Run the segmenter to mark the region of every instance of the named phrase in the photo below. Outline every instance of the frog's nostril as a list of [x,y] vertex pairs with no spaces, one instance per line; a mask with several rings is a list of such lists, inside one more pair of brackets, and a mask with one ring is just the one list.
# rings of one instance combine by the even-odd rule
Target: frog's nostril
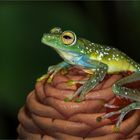
[[52,37],[51,36],[50,34],[46,33],[44,33],[41,39],[41,42],[45,44],[50,41]]

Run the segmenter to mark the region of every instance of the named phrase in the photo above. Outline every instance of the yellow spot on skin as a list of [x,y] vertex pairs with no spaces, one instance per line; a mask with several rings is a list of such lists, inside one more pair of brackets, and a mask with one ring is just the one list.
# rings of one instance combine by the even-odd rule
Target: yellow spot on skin
[[75,84],[76,83],[72,80],[68,80],[67,83],[68,86],[71,86]]

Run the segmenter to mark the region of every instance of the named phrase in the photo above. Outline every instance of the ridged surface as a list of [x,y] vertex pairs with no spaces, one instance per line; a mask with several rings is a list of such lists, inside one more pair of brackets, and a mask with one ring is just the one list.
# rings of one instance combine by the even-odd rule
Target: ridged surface
[[67,74],[64,75],[61,73],[56,74],[51,84],[49,84],[44,80],[36,83],[35,88],[32,92],[30,92],[27,98],[25,105],[21,108],[19,112],[18,117],[20,123],[17,130],[19,135],[19,139],[32,139],[37,140],[41,139],[46,140],[111,140],[140,140],[140,112],[139,110],[132,112],[134,113],[126,118],[121,125],[121,129],[119,133],[114,133],[113,130],[114,125],[110,119],[106,119],[100,122],[96,121],[97,116],[104,114],[106,110],[103,105],[103,101],[110,102],[110,103],[114,100],[115,96],[112,92],[111,87],[113,83],[122,77],[121,75],[110,75],[103,81],[93,90],[86,96],[86,100],[82,102],[78,103],[74,102],[63,102],[64,98],[68,96],[73,94],[80,85],[68,85],[68,80],[80,80],[87,79],[88,75],[83,72],[79,69],[75,68],[70,68]]

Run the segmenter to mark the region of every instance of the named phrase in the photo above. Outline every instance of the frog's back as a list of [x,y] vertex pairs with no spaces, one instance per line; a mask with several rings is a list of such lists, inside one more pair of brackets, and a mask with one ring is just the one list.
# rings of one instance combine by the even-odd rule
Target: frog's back
[[89,55],[91,60],[92,59],[99,61],[108,65],[108,73],[116,73],[126,71],[140,71],[140,65],[133,60],[124,53],[115,48],[108,46],[101,45],[93,43],[90,43],[92,42],[86,40],[86,44],[88,45],[85,46],[85,50]]

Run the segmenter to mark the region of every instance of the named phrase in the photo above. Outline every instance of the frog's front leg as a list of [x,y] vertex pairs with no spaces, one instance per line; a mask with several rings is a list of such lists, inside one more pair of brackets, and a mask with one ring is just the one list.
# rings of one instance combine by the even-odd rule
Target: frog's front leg
[[83,58],[85,59],[82,58],[79,62],[79,64],[80,64],[85,67],[94,71],[94,73],[89,79],[89,80],[84,83],[83,86],[80,87],[72,96],[65,99],[65,101],[69,101],[73,99],[77,96],[79,95],[79,98],[75,100],[78,102],[82,102],[80,101],[84,100],[86,94],[103,80],[107,72],[108,68],[108,66],[106,64],[93,60],[86,58],[88,59]]
[[120,115],[117,122],[115,126],[115,130],[117,130],[118,132],[121,123],[126,114],[132,110],[139,109],[140,109],[140,91],[136,89],[132,89],[125,87],[122,86],[125,84],[126,84],[136,81],[140,80],[140,73],[133,73],[133,74],[118,81],[113,85],[112,89],[114,93],[115,94],[123,97],[128,98],[132,100],[134,100],[134,102],[127,106],[117,111],[111,112],[106,114],[102,116],[97,118],[98,121],[102,121],[100,120],[108,118],[116,114],[120,114]]
[[47,82],[50,83],[52,80],[55,74],[62,69],[70,66],[70,64],[69,64],[64,61],[56,65],[54,65],[49,67],[48,70],[47,74],[44,75],[37,79],[37,81],[40,81],[46,78],[48,78]]

